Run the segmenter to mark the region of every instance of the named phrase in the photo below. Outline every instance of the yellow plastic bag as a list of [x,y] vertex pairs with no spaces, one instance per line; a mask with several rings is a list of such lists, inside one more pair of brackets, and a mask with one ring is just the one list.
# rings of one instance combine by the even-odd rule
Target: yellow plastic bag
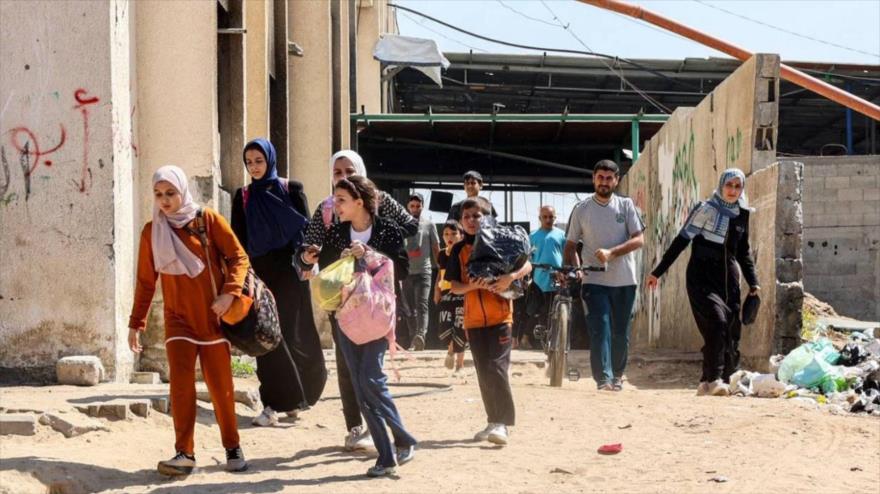
[[355,267],[355,259],[351,255],[340,259],[319,272],[316,277],[312,280],[311,285],[313,299],[316,300],[320,308],[327,311],[334,311],[338,309],[342,301],[342,287],[352,281]]

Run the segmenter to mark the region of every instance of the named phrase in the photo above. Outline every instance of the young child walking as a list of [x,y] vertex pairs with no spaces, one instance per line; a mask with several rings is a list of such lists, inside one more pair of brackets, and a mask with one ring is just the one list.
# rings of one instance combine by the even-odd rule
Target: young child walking
[[[384,354],[394,340],[394,318],[390,318],[388,331],[377,339],[356,345],[339,325],[339,321],[331,314],[330,320],[347,367],[360,410],[363,414],[376,449],[379,455],[376,464],[367,471],[369,478],[394,474],[396,466],[412,461],[417,440],[406,430],[387,386],[387,377],[383,370]],[[393,222],[377,215],[380,195],[373,182],[365,177],[356,175],[338,180],[334,188],[334,210],[340,222],[333,224],[326,233],[324,248],[332,248],[338,259],[349,255],[362,259],[368,250],[373,250],[393,261],[394,279],[398,281],[406,278],[409,262],[400,228]],[[319,261],[319,253],[313,249],[304,248],[296,257],[306,271]],[[391,429],[394,442],[392,446],[386,427]]]
[[[195,364],[198,357],[211,398],[226,454],[226,471],[244,471],[248,467],[240,446],[234,403],[234,392],[231,368],[231,345],[220,330],[219,317],[228,311],[235,298],[240,296],[249,265],[248,257],[225,219],[215,211],[201,208],[192,200],[185,172],[176,166],[163,166],[155,172],[152,179],[154,202],[152,220],[143,228],[140,240],[134,301],[129,323],[129,346],[134,353],[141,353],[140,333],[144,331],[157,281],[160,277],[164,303],[165,341],[169,370],[171,409],[175,432],[175,456],[158,464],[159,473],[171,476],[187,475],[195,469],[194,442],[196,411]],[[200,225],[205,228],[211,257],[209,262],[199,234]],[[225,278],[220,266],[226,265]],[[214,279],[218,280],[218,286],[211,286]]]
[[473,436],[476,441],[489,441],[498,445],[507,445],[509,438],[509,427],[515,424],[515,409],[508,374],[510,362],[512,339],[511,330],[513,310],[512,301],[498,295],[510,287],[511,283],[528,275],[533,267],[528,261],[518,270],[500,276],[494,280],[480,279],[471,279],[468,273],[468,263],[483,217],[491,214],[491,205],[483,198],[469,198],[461,203],[461,220],[465,235],[464,239],[453,247],[446,268],[445,279],[450,282],[452,293],[464,296],[464,326],[470,346],[482,398],[487,415],[487,427]]
[[445,367],[458,373],[464,368],[464,354],[467,343],[466,334],[463,327],[464,313],[464,295],[451,293],[451,283],[445,279],[446,267],[449,261],[453,246],[462,240],[464,233],[458,221],[449,219],[444,225],[442,231],[442,236],[445,246],[438,255],[438,261],[439,273],[434,293],[434,302],[439,308],[439,322],[438,335],[441,341],[447,344],[448,352],[445,361]]

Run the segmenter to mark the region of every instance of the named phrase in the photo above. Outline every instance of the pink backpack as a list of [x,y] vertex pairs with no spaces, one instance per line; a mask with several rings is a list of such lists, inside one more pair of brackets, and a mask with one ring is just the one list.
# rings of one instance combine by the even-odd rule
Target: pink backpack
[[363,258],[357,261],[357,267],[351,282],[342,288],[342,303],[335,316],[342,332],[354,343],[360,345],[385,337],[389,342],[389,347],[393,352],[395,348],[396,301],[394,286],[394,266],[391,259],[369,248]]

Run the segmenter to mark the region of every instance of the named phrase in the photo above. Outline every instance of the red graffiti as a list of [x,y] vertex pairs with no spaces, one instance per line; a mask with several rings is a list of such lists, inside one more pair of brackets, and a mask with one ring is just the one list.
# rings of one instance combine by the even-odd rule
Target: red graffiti
[[99,97],[94,97],[86,98],[85,96],[87,92],[85,89],[79,89],[75,90],[74,96],[77,102],[81,104],[74,108],[78,108],[82,106],[99,102]]
[[[50,149],[46,150],[41,149],[38,141],[33,131],[25,127],[18,127],[9,131],[11,135],[11,143],[16,150],[23,155],[27,156],[28,162],[28,166],[25,172],[26,176],[30,176],[35,170],[39,164],[41,158],[57,151],[65,144],[66,138],[66,131],[63,125],[59,124],[60,130],[60,137],[58,143]],[[23,142],[20,141],[20,134],[24,134],[28,139]],[[52,160],[44,160],[45,166],[52,166]],[[30,155],[33,155],[33,164],[30,163]]]
[[89,121],[88,106],[99,102],[99,97],[86,97],[87,90],[79,88],[75,91],[74,96],[76,100],[79,104],[73,107],[80,110],[83,116],[83,161],[79,191],[86,192],[86,180],[87,176],[91,181],[91,171],[88,165],[89,161],[88,150],[89,152]]

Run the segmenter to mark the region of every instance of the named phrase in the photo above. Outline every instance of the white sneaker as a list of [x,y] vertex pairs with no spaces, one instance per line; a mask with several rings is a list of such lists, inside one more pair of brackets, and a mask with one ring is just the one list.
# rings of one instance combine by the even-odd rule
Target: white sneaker
[[480,432],[476,433],[474,437],[474,441],[484,441],[488,440],[490,434],[495,428],[498,424],[492,423],[488,423],[486,427],[482,430]]
[[367,450],[375,448],[373,441],[368,429],[362,426],[356,426],[350,430],[349,434],[345,438],[344,449],[348,451]]
[[195,456],[187,455],[182,452],[177,452],[175,456],[169,460],[161,461],[158,463],[157,470],[161,474],[169,476],[184,476],[192,473],[196,466]]
[[257,416],[252,420],[252,424],[256,426],[264,427],[276,425],[278,421],[277,415],[274,410],[267,406],[263,410],[261,414]]
[[730,391],[729,386],[719,379],[712,382],[708,383],[707,388],[707,394],[714,396],[730,396]]
[[502,424],[495,424],[495,427],[489,432],[488,437],[488,441],[494,444],[499,445],[505,445],[508,443],[509,433],[506,425]]

